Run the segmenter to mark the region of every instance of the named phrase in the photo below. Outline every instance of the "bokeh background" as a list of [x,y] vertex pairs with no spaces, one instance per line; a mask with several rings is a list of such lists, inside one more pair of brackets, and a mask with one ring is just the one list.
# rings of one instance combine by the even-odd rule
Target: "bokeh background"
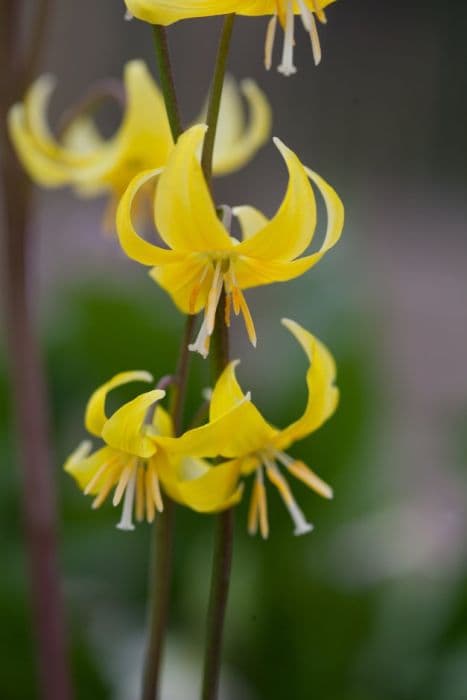
[[[235,558],[225,646],[224,700],[465,700],[467,696],[467,582],[466,578],[467,250],[467,157],[466,6],[462,3],[342,0],[329,9],[327,26],[321,29],[324,63],[315,70],[305,33],[297,31],[298,76],[287,80],[261,66],[265,20],[237,20],[229,70],[238,78],[253,76],[268,94],[274,108],[274,132],[334,185],[346,203],[347,222],[343,241],[315,270],[293,283],[249,292],[261,340],[256,353],[244,343],[242,331],[234,342],[234,354],[243,358],[239,377],[271,420],[285,425],[299,413],[304,403],[304,358],[278,320],[289,315],[314,331],[332,348],[338,362],[342,401],[337,415],[321,430],[294,450],[335,487],[335,501],[324,502],[297,483],[293,490],[316,529],[311,535],[294,539],[289,518],[273,488],[270,492],[272,537],[266,543],[246,535],[246,503],[239,508],[236,526]],[[60,545],[79,699],[132,700],[137,696],[143,642],[150,529],[142,525],[131,535],[115,530],[116,513],[109,504],[95,514],[59,465],[83,436],[82,412],[89,393],[114,372],[138,366],[160,375],[173,371],[182,318],[140,267],[124,259],[113,239],[100,234],[103,203],[78,201],[68,192],[37,192],[36,216],[40,286],[38,307],[52,403],[61,524]],[[154,69],[150,30],[140,22],[125,23],[120,0],[63,0],[56,5],[43,68],[57,75],[59,82],[51,116],[55,119],[98,78],[120,75],[127,59],[144,57]],[[4,344],[0,348],[0,530],[2,558],[0,582],[0,697],[10,700],[34,699],[35,677],[18,498],[19,477],[15,462]],[[179,511],[177,518],[175,582],[163,700],[196,698],[199,681],[214,520]],[[219,20],[182,23],[169,31],[185,122],[195,118],[206,95],[218,36]],[[216,182],[217,200],[233,204],[250,202],[273,214],[286,184],[284,169],[272,143],[243,172]],[[209,376],[204,362],[195,358],[188,411],[192,411]],[[103,129],[111,130],[117,115],[103,115]]]

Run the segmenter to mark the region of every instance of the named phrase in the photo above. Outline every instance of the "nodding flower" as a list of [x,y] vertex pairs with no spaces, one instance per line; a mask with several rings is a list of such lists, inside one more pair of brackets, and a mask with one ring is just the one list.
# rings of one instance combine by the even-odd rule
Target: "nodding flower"
[[[296,536],[312,531],[312,527],[295,499],[284,472],[301,481],[324,498],[331,499],[334,491],[317,474],[301,461],[287,453],[292,444],[316,431],[336,410],[339,394],[335,384],[336,370],[334,360],[328,349],[315,337],[294,321],[283,319],[283,323],[294,336],[306,354],[309,364],[306,376],[308,399],[302,416],[283,429],[276,428],[266,420],[252,402],[245,403],[244,420],[231,435],[228,444],[220,442],[215,435],[210,436],[208,423],[204,434],[208,449],[203,445],[205,456],[222,456],[227,460],[212,468],[212,480],[217,473],[218,480],[215,487],[224,498],[240,485],[233,478],[236,472],[241,485],[250,475],[254,475],[248,520],[248,529],[251,535],[259,530],[263,538],[268,538],[269,526],[266,492],[266,481],[270,482],[278,491],[293,521]],[[239,362],[231,362],[224,371],[213,390],[210,408],[210,420],[214,422],[246,398],[236,378],[235,369]],[[176,484],[175,498],[189,507],[199,490],[196,478],[186,479],[179,478]],[[173,454],[182,453],[193,447],[193,441],[184,445],[184,437],[177,441],[170,438],[161,438],[161,444]]]
[[[174,145],[162,94],[143,61],[134,60],[126,63],[122,91],[123,114],[120,126],[109,139],[103,138],[90,112],[95,109],[98,102],[111,96],[116,97],[116,90],[99,93],[98,85],[70,119],[60,135],[55,138],[48,124],[47,111],[56,80],[48,74],[38,78],[29,89],[23,102],[12,106],[9,115],[9,127],[11,138],[22,164],[33,180],[43,187],[54,188],[70,186],[78,196],[89,198],[105,194],[110,197],[103,225],[106,230],[114,231],[116,205],[133,177],[150,168],[164,168]],[[235,171],[247,164],[271,135],[271,110],[264,94],[252,80],[244,80],[239,85],[229,76],[224,85],[213,165],[214,175],[224,175]],[[248,107],[249,119],[245,119],[242,95]]]
[[335,0],[185,0],[181,1],[173,0],[169,3],[165,0],[125,0],[128,9],[133,16],[154,24],[168,25],[183,19],[235,13],[240,15],[253,16],[271,15],[266,34],[265,49],[265,65],[268,70],[271,66],[274,43],[278,20],[284,30],[284,40],[281,65],[277,69],[284,75],[289,76],[296,72],[293,57],[295,42],[295,15],[300,16],[304,27],[310,38],[314,61],[316,65],[320,64],[322,53],[317,27],[316,18],[322,23],[326,23],[325,7]]
[[[168,292],[181,311],[190,314],[205,312],[198,336],[190,348],[206,358],[214,328],[217,309],[223,294],[225,298],[225,323],[230,326],[231,314],[243,316],[248,336],[254,347],[257,341],[254,323],[244,293],[249,288],[296,278],[315,265],[340,238],[344,221],[344,206],[335,191],[318,175],[304,166],[295,154],[278,139],[273,139],[288,169],[289,181],[285,196],[275,216],[270,221],[259,211],[249,206],[233,207],[232,214],[239,220],[242,236],[241,241],[233,237],[227,227],[231,218],[229,210],[224,208],[222,221],[212,201],[197,155],[206,130],[205,125],[195,125],[180,137],[163,172],[157,170],[147,171],[134,178],[121,200],[117,212],[117,230],[121,246],[129,257],[152,268],[150,273],[153,279]],[[148,242],[137,233],[132,221],[132,210],[136,195],[155,176],[159,177],[154,206],[156,229],[167,248]],[[317,209],[311,179],[323,198],[327,213],[327,227],[323,242],[317,251],[301,257],[312,241],[317,226]]]

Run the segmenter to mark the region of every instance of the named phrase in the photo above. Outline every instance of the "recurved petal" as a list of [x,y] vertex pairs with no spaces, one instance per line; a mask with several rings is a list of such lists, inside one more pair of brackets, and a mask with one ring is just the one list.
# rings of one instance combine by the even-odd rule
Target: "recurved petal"
[[[31,86],[24,104],[18,103],[11,108],[8,114],[8,125],[10,137],[22,164],[33,180],[46,187],[58,187],[68,184],[71,179],[69,167],[61,158],[59,145],[54,141],[46,124],[46,111],[50,94],[54,86],[54,82],[51,76],[42,76]],[[33,119],[32,124],[28,116]]]
[[195,457],[213,457],[222,456],[228,458],[238,457],[261,448],[275,437],[278,431],[268,424],[261,416],[250,400],[247,394],[244,399],[228,412],[200,427],[188,431],[178,438],[161,438],[156,441],[171,455],[181,455]]
[[296,155],[277,138],[274,141],[286,164],[289,175],[289,181],[286,193],[282,203],[276,215],[260,230],[236,247],[238,255],[243,255],[261,260],[286,261],[292,260],[301,254],[311,243],[316,228],[316,203],[313,191],[304,167]]
[[169,437],[173,435],[174,431],[173,426],[173,421],[170,415],[162,406],[158,404],[155,409],[153,419],[153,426],[156,431],[158,435],[165,436]]
[[127,183],[136,172],[144,170],[149,166],[161,167],[165,165],[170,152],[173,147],[173,141],[162,95],[143,61],[134,59],[126,64],[124,72],[124,81],[126,97],[126,106],[121,126],[111,141],[112,148],[105,177],[108,182]]
[[168,292],[176,305],[184,314],[197,313],[205,306],[213,274],[213,270],[206,271],[206,262],[195,253],[187,253],[181,262],[176,262],[172,264],[153,268],[150,272],[150,276],[164,289]]
[[132,218],[132,210],[134,201],[140,190],[152,179],[160,175],[162,169],[156,169],[143,172],[133,178],[123,195],[118,205],[116,217],[116,226],[120,245],[128,257],[142,264],[150,266],[157,265],[163,265],[179,260],[180,256],[172,251],[148,242],[139,235],[133,225]]
[[182,134],[173,150],[166,167],[159,178],[155,201],[155,218],[158,231],[169,247],[178,252],[192,252],[228,250],[232,248],[233,244],[227,231],[219,220],[197,156],[197,152],[206,132],[206,125],[195,125]]
[[213,390],[210,403],[209,416],[210,420],[213,421],[222,416],[245,400],[245,395],[238,382],[236,375],[236,367],[240,364],[240,360],[236,360],[229,363],[218,379]]
[[[166,461],[164,467],[158,471],[162,483],[168,494],[176,501],[198,512],[205,513],[219,512],[236,504],[241,499],[243,488],[239,485],[240,469],[238,460],[233,460],[214,466],[203,460],[190,458],[181,461],[175,468]],[[187,472],[191,472],[192,477],[187,479]],[[185,462],[189,462],[188,466]]]
[[105,423],[102,430],[102,438],[110,447],[143,458],[148,458],[154,455],[157,449],[153,441],[148,436],[148,431],[143,429],[145,418],[150,407],[165,396],[166,392],[162,390],[156,389],[144,393],[123,405]]
[[335,385],[336,367],[333,357],[324,344],[293,320],[283,319],[282,323],[295,337],[303,349],[309,361],[310,365],[306,375],[306,379],[308,390],[308,398],[306,407],[302,416],[278,434],[276,445],[279,449],[285,449],[292,443],[308,435],[320,427],[335,411],[338,401],[338,390]]
[[105,410],[106,399],[109,392],[113,389],[133,381],[152,382],[153,378],[151,374],[145,371],[128,371],[119,373],[96,390],[92,395],[87,404],[85,415],[85,422],[86,428],[90,433],[99,437],[101,436],[103,427],[107,420],[107,416]]
[[[125,0],[126,5],[131,14],[141,20],[154,24],[168,25],[183,19],[213,16],[237,12],[241,6],[259,4],[265,5],[265,0],[248,0],[195,0]],[[269,4],[272,0],[266,0]]]
[[213,171],[215,175],[224,175],[235,171],[245,166],[270,137],[272,118],[271,109],[265,95],[253,80],[243,80],[239,88],[246,98],[249,109],[249,121],[245,122],[244,112],[239,90],[235,81],[231,79],[225,82],[222,98],[218,129],[216,135],[213,163]]
[[268,224],[269,220],[262,212],[251,206],[243,205],[232,208],[233,214],[238,220],[241,228],[242,240],[245,240],[250,238]]
[[[104,447],[91,454],[91,442],[85,441],[72,453],[65,463],[64,470],[73,477],[82,491],[84,491],[93,478],[95,480],[94,487],[88,491],[92,495],[97,494],[101,486],[105,468],[112,465],[115,461],[116,457],[115,451],[108,447]],[[98,474],[100,469],[102,476],[101,479]]]

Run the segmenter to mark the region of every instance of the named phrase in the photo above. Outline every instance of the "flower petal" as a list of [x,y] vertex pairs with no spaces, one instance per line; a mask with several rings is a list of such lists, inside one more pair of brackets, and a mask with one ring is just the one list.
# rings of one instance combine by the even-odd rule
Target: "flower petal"
[[126,98],[126,107],[121,125],[112,140],[113,150],[103,167],[102,178],[117,191],[122,191],[136,174],[149,168],[159,168],[164,166],[173,147],[173,141],[162,95],[144,62],[140,60],[132,60],[125,65],[124,79]]
[[108,393],[113,389],[128,383],[135,381],[152,382],[153,378],[151,374],[145,371],[127,371],[116,375],[96,390],[92,395],[87,404],[85,415],[85,424],[87,429],[90,433],[99,437],[101,436],[103,427],[107,420],[105,409],[105,404]]
[[148,242],[139,235],[133,226],[132,217],[132,211],[134,200],[141,189],[153,178],[157,177],[161,172],[160,168],[143,172],[133,178],[124,193],[118,205],[116,217],[116,226],[120,245],[128,257],[144,265],[162,265],[180,260],[180,256],[172,251]]
[[[159,468],[158,473],[164,488],[172,499],[198,512],[205,513],[211,513],[218,512],[233,506],[241,499],[243,488],[237,484],[240,476],[239,462],[234,460],[213,466],[203,460],[190,458],[186,460],[181,460],[175,468],[166,460]],[[185,478],[183,474],[187,472],[186,461],[190,462],[189,470],[197,475],[192,478]]]
[[191,252],[229,250],[234,246],[231,239],[218,217],[197,156],[197,151],[203,139],[207,127],[203,125],[195,125],[181,135],[158,182],[155,201],[155,218],[158,231],[169,247],[179,252]]
[[[188,431],[178,438],[156,438],[157,444],[161,446],[171,455],[182,455],[194,457],[213,457],[222,456],[228,458],[238,457],[262,447],[265,441],[271,440],[277,435],[277,431],[264,421],[249,399],[248,394],[241,401],[228,412],[200,427]],[[243,430],[238,429],[240,424]]]
[[277,213],[263,228],[236,247],[237,254],[255,258],[262,260],[288,261],[297,257],[308,247],[312,240],[316,225],[316,200],[305,169],[298,157],[279,140],[273,139],[276,145],[284,159],[289,173],[289,181],[285,197]]
[[162,390],[156,389],[144,393],[123,405],[107,420],[102,430],[102,438],[110,447],[143,458],[148,458],[155,454],[157,449],[153,441],[148,436],[148,431],[143,431],[143,425],[149,408],[165,396],[166,392]]
[[[182,19],[198,17],[204,17],[231,13],[236,12],[241,3],[235,0],[182,0],[181,2],[170,0],[125,0],[126,5],[131,14],[137,18],[153,24],[169,25]],[[245,5],[252,3],[251,2],[244,2]],[[263,4],[265,0],[260,0]]]
[[271,109],[265,95],[252,79],[242,81],[240,88],[248,103],[250,114],[248,125],[245,125],[244,110],[236,82],[231,78],[226,80],[224,85],[213,159],[213,171],[215,175],[224,175],[238,170],[246,165],[269,138],[271,129],[272,117]]
[[[85,441],[72,453],[65,463],[64,470],[75,479],[80,489],[85,491],[92,478],[97,475],[98,471],[103,469],[106,465],[110,465],[115,461],[116,453],[112,448],[106,447],[100,448],[90,455],[91,447],[90,441]],[[105,476],[102,472],[102,477],[96,479],[92,489],[87,492],[95,496],[99,491]]]
[[[179,309],[186,314],[198,313],[205,306],[213,276],[214,270],[210,269],[206,272],[206,261],[195,254],[185,254],[184,260],[172,264],[153,268],[150,272],[152,279],[168,292]],[[194,290],[199,287],[198,293],[194,299]],[[199,283],[203,278],[203,284]]]
[[[234,13],[250,16],[258,16],[272,14],[277,11],[277,0],[125,0],[128,9],[133,16],[153,24],[168,25],[180,20],[193,18],[204,17]],[[316,13],[319,19],[323,20],[323,14],[322,9],[335,0],[306,0],[306,4]],[[295,3],[294,11],[298,14],[300,10],[298,3]]]
[[170,415],[162,406],[158,404],[155,409],[153,419],[153,426],[158,434],[160,435],[169,437],[173,435],[174,431],[173,426],[173,421]]
[[310,366],[307,372],[306,379],[308,390],[308,398],[306,407],[302,416],[281,432],[276,441],[277,449],[285,449],[292,443],[308,435],[320,427],[336,410],[339,395],[338,390],[335,386],[336,368],[334,360],[328,349],[316,338],[297,323],[291,320],[283,319],[282,323],[295,337],[302,347],[310,362]]
[[238,220],[240,225],[242,236],[242,241],[250,238],[267,225],[269,221],[263,213],[252,206],[244,205],[240,206],[234,207],[232,211],[234,215]]

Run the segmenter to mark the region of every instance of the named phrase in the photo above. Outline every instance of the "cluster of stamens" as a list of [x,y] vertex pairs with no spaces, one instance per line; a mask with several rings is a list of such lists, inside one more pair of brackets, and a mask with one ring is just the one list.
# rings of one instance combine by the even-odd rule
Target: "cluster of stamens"
[[204,358],[208,357],[211,337],[215,327],[216,315],[223,289],[225,294],[225,316],[224,320],[227,327],[230,327],[232,311],[236,317],[242,314],[250,342],[256,347],[257,338],[253,320],[244,295],[237,282],[234,269],[234,262],[231,256],[208,260],[198,281],[192,289],[190,300],[190,313],[194,313],[197,300],[208,275],[214,269],[211,283],[208,294],[203,320],[196,341],[188,346],[190,350],[200,353]]
[[92,505],[95,510],[105,501],[113,487],[115,487],[112,503],[117,507],[123,501],[121,518],[117,526],[121,530],[134,530],[133,513],[139,522],[143,521],[152,522],[155,517],[156,511],[163,512],[163,504],[159,482],[156,470],[151,459],[147,460],[136,457],[128,461],[128,456],[123,453],[117,453],[114,457],[102,465],[87,484],[84,493],[87,494],[93,491],[99,482],[99,488]]
[[259,527],[262,537],[266,539],[269,533],[269,525],[264,473],[272,484],[276,487],[290,514],[295,526],[294,535],[301,535],[309,532],[314,528],[306,519],[302,511],[295,500],[289,485],[278,466],[279,462],[287,471],[323,497],[329,499],[333,498],[333,492],[330,486],[323,481],[308,467],[302,462],[294,459],[285,453],[274,449],[260,451],[257,456],[261,464],[256,470],[256,476],[252,491],[248,520],[248,532],[253,535],[257,533]]
[[[285,0],[284,27],[284,40],[282,57],[282,61],[278,68],[279,72],[286,76],[292,75],[297,72],[293,60],[293,55],[295,43],[294,32],[295,34],[295,27],[294,0]],[[310,37],[315,66],[321,62],[322,55],[320,42],[314,12],[322,23],[326,23],[326,16],[320,5],[320,0],[312,0],[313,12],[307,5],[305,0],[297,0],[303,25]],[[272,55],[277,27],[278,15],[280,12],[279,4],[280,0],[278,0],[278,6],[276,11],[271,18],[269,22],[266,34],[265,49],[265,66],[269,70],[272,64]]]

